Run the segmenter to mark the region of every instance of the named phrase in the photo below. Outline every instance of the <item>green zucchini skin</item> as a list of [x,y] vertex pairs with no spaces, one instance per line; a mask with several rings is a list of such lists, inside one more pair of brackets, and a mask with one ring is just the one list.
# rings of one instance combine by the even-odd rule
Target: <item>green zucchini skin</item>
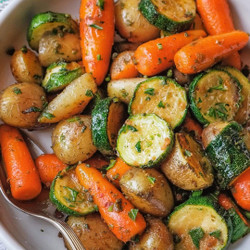
[[250,227],[247,226],[240,217],[234,208],[232,208],[228,210],[229,215],[232,221],[232,225],[233,231],[231,241],[233,243],[240,239],[246,235],[250,232]]
[[139,4],[139,9],[145,18],[153,25],[154,25],[160,29],[172,33],[177,33],[186,30],[188,30],[192,24],[195,17],[196,16],[194,16],[187,21],[183,21],[179,22],[172,20],[164,15],[160,14],[157,10],[157,7],[149,0],[141,0]]
[[210,207],[210,208],[214,209],[221,218],[221,221],[227,225],[228,232],[227,237],[227,241],[226,245],[222,248],[220,249],[226,249],[229,245],[231,241],[232,237],[233,230],[232,221],[230,216],[228,212],[217,203],[212,197],[208,196],[191,196],[188,200],[176,207],[175,208],[173,212],[169,215],[167,222],[168,225],[170,221],[174,213],[175,213],[183,208],[188,205],[194,205]]
[[60,68],[59,71],[55,72],[56,73],[51,73],[50,77],[49,77],[48,81],[43,81],[42,85],[48,93],[49,92],[55,92],[60,90],[67,86],[67,85],[75,79],[80,76],[84,73],[83,70],[80,65],[77,68],[70,70],[67,69],[67,63],[63,62],[58,62],[60,63],[55,63],[51,65],[47,68],[47,72],[50,70],[52,70],[57,67]]
[[107,122],[109,110],[112,100],[112,98],[105,98],[105,99],[98,100],[93,110],[92,111],[92,124],[91,122],[92,136],[93,142],[100,152],[106,155],[112,155],[114,154],[113,149],[110,144],[107,133]]
[[[96,211],[96,205],[92,202],[94,201],[84,200],[81,202],[78,201],[70,203],[66,205],[66,203],[62,203],[61,199],[65,199],[65,197],[59,197],[55,194],[59,191],[57,190],[56,189],[56,183],[69,175],[70,171],[76,171],[74,170],[76,166],[69,166],[64,170],[60,171],[53,181],[51,186],[50,189],[49,197],[51,201],[55,204],[58,210],[65,213],[69,215],[79,216],[86,215],[88,214]],[[84,196],[84,198],[89,197],[91,197],[91,195],[84,191],[83,193],[83,189],[81,186],[81,190],[76,187],[75,180],[74,181],[74,185],[77,190],[76,191]],[[83,202],[87,202],[86,207],[82,208],[80,206]],[[63,194],[63,190],[59,190],[60,195]],[[80,182],[79,185],[80,186]]]
[[[198,106],[198,102],[196,99],[197,91],[199,91],[199,86],[198,86],[203,79],[201,78],[209,76],[209,74],[211,74],[221,72],[221,74],[226,74],[225,76],[229,77],[233,82],[234,83],[237,90],[237,96],[232,98],[236,98],[235,102],[233,105],[237,108],[236,112],[233,111],[231,106],[230,108],[231,108],[230,112],[234,112],[231,118],[233,118],[235,115],[240,106],[242,99],[241,95],[240,94],[241,90],[241,86],[238,80],[229,73],[227,71],[217,68],[219,69],[212,69],[201,73],[194,78],[189,87],[189,91],[188,94],[190,102],[190,107],[194,115],[200,123],[206,125],[212,122],[207,118],[209,117],[205,118],[205,115]],[[224,121],[231,120],[233,119],[227,118],[223,118],[217,117],[215,121]],[[210,88],[206,91],[209,92]],[[204,98],[206,102],[206,97],[204,97]],[[227,104],[225,106],[229,104],[225,103],[223,104]]]
[[248,150],[239,133],[243,129],[236,121],[232,121],[209,143],[205,150],[214,167],[216,171],[215,175],[217,182],[222,189],[225,189],[229,187],[230,183],[250,165],[250,153]]
[[[40,13],[34,16],[32,19],[27,32],[27,40],[29,44],[30,47],[35,50],[38,50],[39,41],[43,34],[47,31],[52,31],[54,27],[55,28],[59,27],[60,26],[64,26],[65,30],[69,33],[73,33],[78,32],[78,28],[76,23],[73,20],[69,14],[59,13],[48,11],[49,12]],[[40,34],[35,34],[38,27],[43,32],[37,32]],[[49,24],[44,30],[42,27],[44,25],[46,25]],[[54,23],[55,25],[52,24]]]

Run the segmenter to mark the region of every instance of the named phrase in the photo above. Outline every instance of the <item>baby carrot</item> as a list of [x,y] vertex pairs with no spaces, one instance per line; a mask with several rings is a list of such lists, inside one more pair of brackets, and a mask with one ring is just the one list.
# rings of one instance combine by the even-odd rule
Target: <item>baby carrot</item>
[[15,128],[7,125],[0,125],[0,142],[2,155],[7,175],[10,185],[11,193],[13,197],[18,200],[29,200],[34,198],[39,195],[42,187],[38,172],[36,168],[33,160],[25,142],[19,131]]
[[[229,7],[227,0],[197,0],[196,2],[198,11],[202,17],[203,23],[207,31],[210,35],[214,35],[226,33],[235,30]],[[234,53],[230,55],[223,60],[223,64],[228,65],[235,67],[239,69],[241,68],[241,61],[240,56],[238,52],[234,52]]]
[[111,78],[111,79],[116,80],[120,79],[133,78],[138,76],[139,74],[134,64],[132,59],[134,55],[134,51],[125,51],[121,53],[114,59],[114,60],[111,66],[110,72]]
[[239,206],[246,210],[250,211],[250,167],[247,168],[249,169],[247,169],[236,178],[236,180],[234,180],[231,186],[231,191],[234,198]]
[[43,183],[48,187],[50,186],[54,178],[55,178],[59,171],[63,170],[63,169],[68,166],[62,162],[55,154],[43,154],[45,155],[40,155],[40,156],[36,158],[35,163],[39,173],[42,183]]
[[143,232],[146,226],[146,223],[142,215],[133,206],[130,202],[125,199],[121,192],[117,189],[106,179],[102,175],[97,169],[85,166],[87,164],[79,164],[76,169],[76,174],[81,184],[84,188],[89,190],[92,196],[95,203],[98,207],[100,213],[104,220],[108,225],[111,231],[115,234],[117,238],[125,242],[129,241],[134,236]]
[[82,54],[82,58],[84,66],[87,72],[92,74],[97,84],[100,85],[103,81],[108,70],[110,61],[111,51],[114,39],[114,1],[112,0],[99,1],[95,0],[82,0],[80,8],[80,31]]
[[174,61],[173,61],[175,53],[184,46],[199,38],[206,36],[205,32],[201,30],[192,30],[188,31],[158,39],[152,40],[141,45],[136,49],[134,56],[134,62],[138,71],[144,75],[151,76],[159,73],[174,65]]
[[190,117],[191,116],[186,116],[185,120],[182,126],[182,127],[185,131],[189,133],[193,133],[196,140],[201,141],[202,141],[202,130],[203,132],[201,125]]
[[118,157],[115,161],[115,163],[113,167],[107,171],[106,175],[110,181],[117,186],[119,186],[119,182],[121,178],[126,172],[132,168],[132,167],[126,164],[122,159]]
[[175,64],[178,70],[183,73],[188,74],[194,74],[209,68],[230,54],[243,48],[247,43],[249,38],[248,34],[242,31],[232,31],[232,32],[211,36],[206,37],[193,42],[185,46],[176,53],[174,59]]
[[85,161],[84,163],[90,165],[90,167],[97,168],[95,169],[100,169],[104,168],[104,167],[109,165],[109,162],[104,159],[101,155],[95,154],[95,155]]

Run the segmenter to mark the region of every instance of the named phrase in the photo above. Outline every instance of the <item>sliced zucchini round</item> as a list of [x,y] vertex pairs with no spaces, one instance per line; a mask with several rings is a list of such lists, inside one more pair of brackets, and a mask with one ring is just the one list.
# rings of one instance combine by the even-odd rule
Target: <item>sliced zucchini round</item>
[[171,233],[173,234],[175,243],[175,249],[213,249],[215,250],[224,249],[230,244],[232,232],[232,224],[229,216],[222,217],[227,213],[225,211],[212,201],[212,199],[208,197],[198,196],[200,197],[192,197],[188,200],[182,204],[175,208],[175,209],[170,216],[168,222],[168,227]]
[[77,63],[75,62],[68,63],[64,62],[57,62],[59,63],[54,63],[47,68],[45,77],[42,83],[43,88],[44,87],[47,92],[55,92],[60,90],[67,86],[68,84],[78,77],[81,76],[84,72],[83,68]]
[[170,127],[166,121],[154,114],[137,114],[128,118],[122,128],[120,129],[117,141],[117,150],[120,157],[129,165],[137,167],[151,167],[161,162],[171,150],[173,145],[173,133]]
[[241,126],[237,122],[233,121],[229,123],[221,122],[211,124],[204,129],[202,137],[204,147],[207,154],[212,163],[214,168],[216,171],[216,179],[218,183],[222,189],[228,188],[235,178],[250,166],[250,152],[247,148],[244,142],[242,137],[240,136]]
[[49,10],[48,12],[40,13],[36,15],[33,17],[29,26],[27,36],[27,40],[31,48],[37,51],[38,49],[39,42],[42,36],[48,31],[53,31],[56,33],[59,31],[63,32],[74,33],[78,33],[78,27],[77,23],[73,20],[69,14],[50,12]]
[[186,94],[185,89],[183,88],[177,83],[172,79],[159,76],[160,77],[153,77],[137,85],[133,96],[130,102],[129,107],[129,112],[131,115],[147,113],[148,114],[153,113],[157,115],[169,123],[173,129],[181,124],[185,118],[187,111],[188,106]]
[[56,205],[58,210],[70,215],[85,215],[96,211],[96,206],[93,202],[92,197],[88,191],[84,189],[82,185],[79,183],[75,173],[75,167],[69,167],[64,170],[60,171],[53,181],[50,190],[50,200]]
[[241,92],[242,96],[242,102],[240,107],[234,118],[234,120],[241,124],[243,124],[248,123],[246,122],[250,120],[250,82],[247,77],[246,77],[237,69],[232,67],[226,66],[227,67],[223,67],[222,69],[228,72],[234,77],[238,80],[242,88]]
[[175,133],[175,144],[173,149],[171,153],[167,159],[161,164],[161,168],[163,172],[170,181],[176,186],[185,190],[198,190],[206,188],[212,185],[213,181],[213,174],[212,167],[208,159],[205,155],[201,147],[189,134],[185,133]]
[[230,74],[222,70],[214,69],[200,74],[196,77],[194,79],[190,85],[189,91],[190,105],[191,109],[198,120],[203,124],[208,124],[212,122],[221,121],[228,121],[232,120],[235,116],[239,108],[241,102],[240,85],[237,79],[233,78]]
[[177,33],[189,29],[194,20],[196,13],[196,5],[194,0],[167,0],[169,1],[161,0],[141,0],[139,5],[139,9],[147,20],[152,24],[161,29],[173,33]]
[[117,98],[106,98],[97,102],[97,103],[92,112],[92,135],[93,143],[102,154],[107,155],[114,155],[114,149],[116,146],[116,141],[119,130],[124,122],[125,118],[125,106],[120,102],[119,102]]

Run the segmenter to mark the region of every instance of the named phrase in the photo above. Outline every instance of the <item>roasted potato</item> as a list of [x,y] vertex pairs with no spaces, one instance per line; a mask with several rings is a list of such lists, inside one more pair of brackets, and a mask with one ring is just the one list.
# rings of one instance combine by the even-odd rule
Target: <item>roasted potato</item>
[[141,82],[147,80],[144,78],[131,78],[129,79],[111,80],[108,84],[107,88],[108,96],[112,98],[115,97],[116,97],[121,101],[127,104],[129,103],[133,95],[135,89],[137,85]]
[[115,5],[115,17],[116,27],[118,31],[121,36],[127,39],[131,42],[145,42],[154,39],[158,37],[160,32],[159,29],[149,23],[145,17],[141,13],[138,8],[138,3],[139,5],[140,0],[119,0]]
[[0,99],[0,117],[2,121],[9,125],[21,128],[27,128],[31,129],[37,125],[37,119],[42,111],[47,102],[45,93],[42,87],[35,83],[19,83],[11,85],[1,92]]
[[42,82],[43,74],[43,70],[39,60],[35,53],[28,49],[24,46],[19,50],[15,51],[11,59],[11,70],[13,75],[17,82],[21,83],[22,82],[29,82],[36,83],[40,84]]
[[171,153],[163,163],[162,162],[161,168],[163,172],[170,181],[176,186],[185,190],[198,190],[206,188],[212,185],[214,179],[211,164],[205,155],[200,145],[188,134],[183,132],[181,133],[175,133],[175,144],[173,149]]
[[165,177],[155,169],[145,169],[133,168],[125,173],[122,177],[120,181],[120,186],[122,191],[128,198],[134,206],[138,208],[141,212],[151,214],[151,215],[163,217],[169,214],[174,204],[173,195],[168,183]]
[[83,110],[94,96],[97,90],[97,86],[94,80],[92,75],[87,72],[73,81],[58,95],[49,103],[47,107],[42,113],[39,118],[39,123],[55,123],[62,120],[70,117],[83,111]]
[[109,230],[108,226],[104,223],[99,214],[95,213],[96,214],[90,214],[84,217],[80,217],[70,216],[68,217],[67,222],[72,228],[80,239],[83,245],[86,250],[121,250],[123,246],[123,243],[115,237],[115,235]]
[[140,237],[139,242],[135,243],[131,242],[130,245],[129,250],[173,250],[174,246],[173,239],[171,234],[164,223],[159,219],[155,218],[147,218],[147,228],[143,235],[141,236]]
[[76,34],[66,33],[62,36],[61,36],[50,34],[45,34],[41,39],[39,43],[39,59],[42,65],[42,66],[46,67],[55,62],[59,61],[64,60],[68,62],[81,60],[81,54],[80,41],[79,34]]
[[52,148],[57,157],[63,162],[67,164],[74,164],[80,161],[84,161],[90,158],[97,150],[92,141],[91,128],[91,117],[86,115],[81,115],[79,116],[74,116],[57,124],[57,125],[53,131],[52,136]]

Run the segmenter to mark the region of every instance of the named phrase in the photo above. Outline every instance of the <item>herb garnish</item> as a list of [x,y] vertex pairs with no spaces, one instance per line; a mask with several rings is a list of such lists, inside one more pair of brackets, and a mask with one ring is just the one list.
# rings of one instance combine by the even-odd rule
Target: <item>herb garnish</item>
[[135,146],[135,147],[137,151],[137,152],[141,153],[141,141],[138,141]]
[[137,209],[131,209],[129,213],[128,214],[129,217],[134,221],[135,221],[139,210]]
[[197,249],[199,249],[200,244],[200,240],[203,238],[205,233],[204,232],[202,228],[200,227],[196,228],[195,228],[189,231],[189,235],[191,236],[193,242]]

